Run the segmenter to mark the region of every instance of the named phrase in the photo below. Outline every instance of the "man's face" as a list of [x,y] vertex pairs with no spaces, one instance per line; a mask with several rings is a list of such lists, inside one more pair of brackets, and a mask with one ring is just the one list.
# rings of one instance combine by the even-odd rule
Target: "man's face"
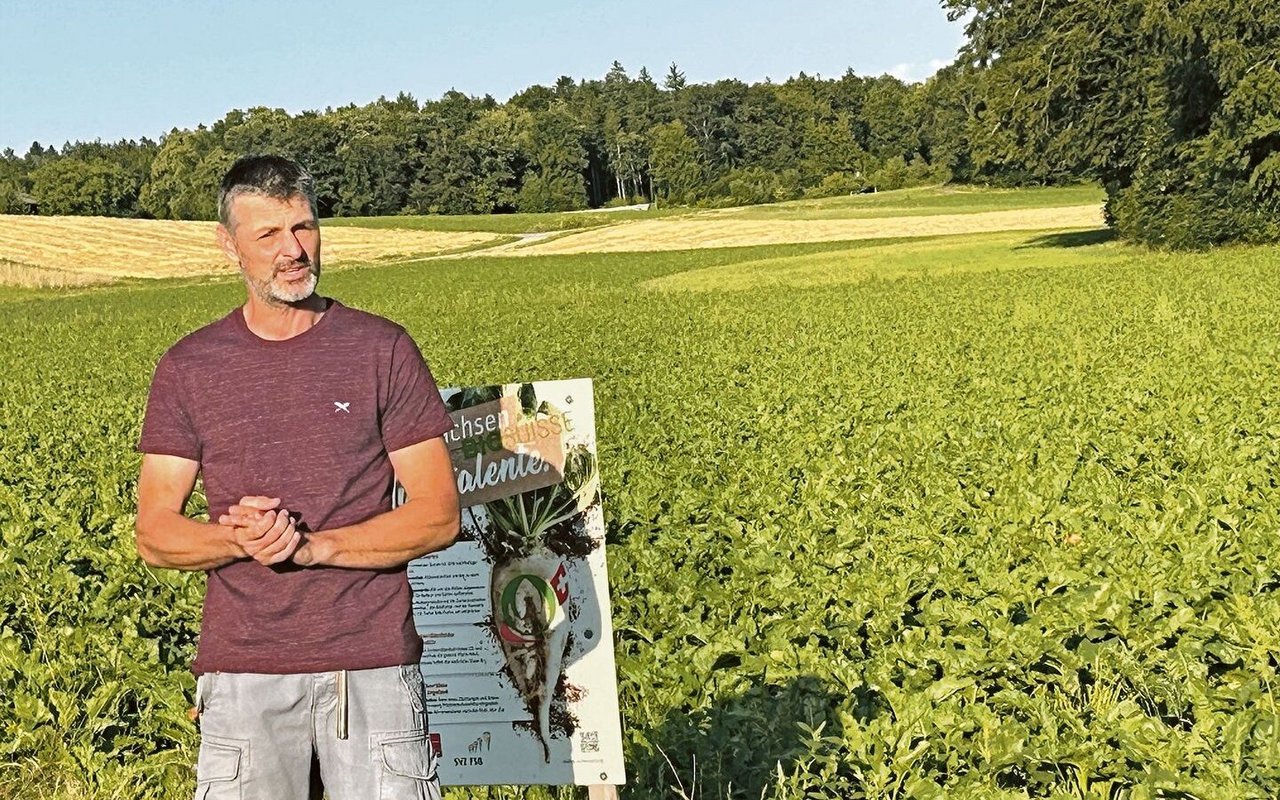
[[306,198],[301,196],[280,200],[260,195],[242,194],[233,199],[230,210],[230,229],[218,226],[219,244],[230,259],[238,264],[250,290],[260,301],[276,306],[299,302],[314,294],[320,272],[320,235],[318,223]]

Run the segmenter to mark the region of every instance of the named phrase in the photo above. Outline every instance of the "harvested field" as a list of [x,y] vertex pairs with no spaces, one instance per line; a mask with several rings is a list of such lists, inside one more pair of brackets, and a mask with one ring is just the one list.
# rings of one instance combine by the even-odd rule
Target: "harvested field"
[[84,273],[36,267],[7,260],[0,259],[0,286],[17,286],[27,288],[65,288],[85,286],[111,282],[111,278]]
[[[550,234],[524,234],[517,238],[494,232],[427,230],[324,225],[324,264],[329,267],[396,262],[430,257],[479,255],[510,256],[588,253],[663,251],[1017,231],[1099,228],[1103,223],[1099,204],[875,218],[776,218],[726,215],[722,212],[696,212],[683,216],[625,221],[581,231]],[[84,285],[122,278],[168,278],[234,274],[214,243],[214,223],[74,217],[0,216],[0,262],[11,265],[0,273],[0,285],[47,287]]]
[[775,203],[702,211],[700,215],[749,219],[806,219],[817,220],[900,217],[1069,207],[1090,204],[1101,204],[1106,197],[1101,187],[1091,184],[1069,186],[1010,189],[954,185],[921,187],[829,198],[805,199]]
[[1104,225],[1100,204],[1067,207],[871,219],[810,220],[798,219],[756,220],[704,217],[645,220],[570,234],[537,244],[505,251],[504,255],[520,256],[581,253],[634,252],[733,247],[787,243],[802,243],[980,233],[1016,230],[1041,230],[1097,228]]
[[[15,262],[29,268],[110,279],[126,277],[151,278],[184,277],[231,273],[232,269],[215,245],[215,223],[74,217],[0,216],[0,261]],[[488,233],[385,230],[333,226],[324,228],[324,264],[328,266],[427,257],[501,241],[503,237]],[[6,279],[0,277],[0,283],[15,283]]]

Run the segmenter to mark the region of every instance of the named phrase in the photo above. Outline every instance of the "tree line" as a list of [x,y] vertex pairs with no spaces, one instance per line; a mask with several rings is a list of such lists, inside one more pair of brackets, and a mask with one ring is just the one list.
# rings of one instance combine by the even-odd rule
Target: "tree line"
[[502,103],[453,91],[424,103],[405,93],[364,105],[291,114],[267,107],[233,111],[207,127],[172,131],[158,141],[78,142],[0,154],[0,211],[211,220],[217,181],[234,158],[249,152],[290,154],[312,169],[323,216],[540,212],[640,202],[711,205],[748,204],[941,182],[1022,185],[1098,180],[1106,187],[1108,220],[1127,238],[1164,246],[1202,246],[1226,241],[1280,241],[1280,5],[1189,0],[1154,5],[1136,0],[942,0],[953,16],[967,18],[967,43],[955,62],[920,84],[847,72],[839,78],[800,75],[780,83],[731,80],[691,84],[674,63],[659,83],[643,68],[634,77],[617,61],[600,80],[559,79],[553,86],[533,85]]
[[1007,170],[975,171],[960,139],[945,128],[959,121],[938,113],[935,94],[949,82],[941,76],[925,84],[909,84],[890,76],[864,78],[849,72],[837,80],[800,75],[783,83],[728,81],[692,85],[673,64],[660,85],[643,69],[633,78],[617,61],[601,80],[560,79],[552,86],[532,85],[504,103],[451,91],[438,100],[421,102],[404,92],[394,99],[292,115],[280,109],[234,110],[212,125],[170,132],[159,141],[69,142],[60,150],[34,143],[23,157],[7,149],[0,158],[0,201],[8,213],[85,214],[183,219],[212,219],[216,182],[234,158],[249,152],[285,153],[301,160],[315,175],[322,215],[333,216],[570,210],[651,199],[679,204],[753,203],[947,180],[1003,179]]

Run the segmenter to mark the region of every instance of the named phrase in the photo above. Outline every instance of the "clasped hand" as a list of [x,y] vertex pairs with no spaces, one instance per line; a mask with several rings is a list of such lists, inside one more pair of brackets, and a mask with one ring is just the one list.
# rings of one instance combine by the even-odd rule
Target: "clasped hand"
[[302,541],[302,534],[285,508],[277,509],[281,499],[261,496],[245,496],[218,518],[218,523],[232,530],[235,542],[246,555],[264,565],[276,564],[290,559],[298,549]]

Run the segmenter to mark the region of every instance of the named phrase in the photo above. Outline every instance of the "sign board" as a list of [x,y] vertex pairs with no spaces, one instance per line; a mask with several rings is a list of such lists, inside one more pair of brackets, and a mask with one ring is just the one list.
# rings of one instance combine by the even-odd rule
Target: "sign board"
[[422,663],[432,738],[438,754],[442,785],[622,784],[624,773],[596,448],[594,405],[590,379],[441,390],[456,427],[444,437],[451,452],[463,508],[461,534],[453,546],[409,563],[415,624],[425,644]]

